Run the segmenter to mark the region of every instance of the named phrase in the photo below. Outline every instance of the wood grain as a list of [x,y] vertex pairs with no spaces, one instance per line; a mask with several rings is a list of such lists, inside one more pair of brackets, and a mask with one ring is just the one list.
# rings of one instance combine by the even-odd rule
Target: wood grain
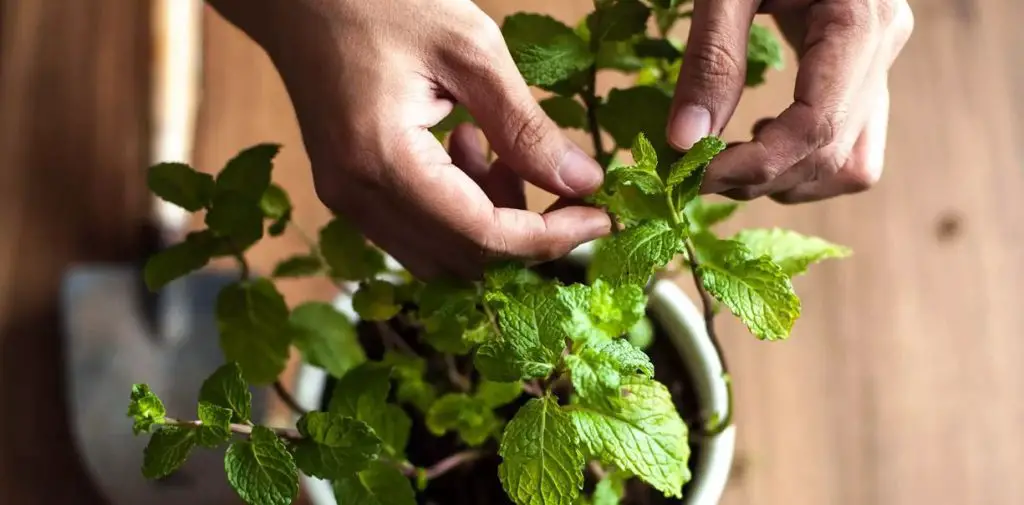
[[[1024,8],[1018,0],[912,0],[918,28],[891,75],[892,109],[886,172],[877,189],[813,206],[784,207],[767,201],[750,204],[733,226],[783,226],[848,244],[856,251],[851,259],[820,266],[796,282],[805,312],[790,342],[759,343],[727,316],[721,324],[737,396],[739,443],[736,468],[724,501],[728,505],[903,505],[909,503],[1012,505],[1024,503],[1024,431],[1024,370],[1016,363],[1024,353],[1020,291],[1024,275],[1018,252],[1024,245],[1021,195],[1024,171],[1024,34],[1018,27]],[[147,210],[136,169],[145,157],[145,48],[137,45],[146,17],[139,2],[112,0],[85,4],[0,0],[0,278],[0,433],[18,433],[0,438],[0,503],[91,503],[93,497],[70,451],[61,399],[56,290],[60,269],[73,260],[130,258],[138,240],[137,225]],[[196,158],[200,166],[214,171],[239,148],[259,141],[284,143],[275,179],[294,197],[299,225],[313,231],[329,217],[313,194],[307,161],[283,85],[265,56],[241,34],[208,11],[205,76]],[[791,97],[795,66],[791,58],[786,70],[746,96],[726,136],[743,139],[754,119],[778,113]],[[479,4],[498,20],[512,10],[542,11],[572,22],[588,8],[589,1],[480,0]],[[301,238],[291,234],[256,248],[251,259],[264,272],[279,258],[304,248]],[[290,303],[332,296],[326,283],[297,281],[281,285]],[[533,191],[532,204],[542,206],[550,197]]]
[[0,1],[0,251],[0,451],[0,504],[100,503],[98,497],[79,466],[67,427],[58,298],[60,278],[72,263],[82,261],[127,261],[138,257],[147,206],[142,168],[146,155],[148,24],[147,3],[134,0],[106,0],[91,2]]

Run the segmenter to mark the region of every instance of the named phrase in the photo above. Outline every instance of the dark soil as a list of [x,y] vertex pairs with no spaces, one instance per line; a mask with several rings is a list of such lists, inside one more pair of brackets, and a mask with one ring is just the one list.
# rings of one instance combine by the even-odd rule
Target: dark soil
[[[430,482],[427,490],[418,494],[418,504],[423,505],[512,505],[503,490],[497,475],[497,467],[501,460],[497,455],[497,444],[492,441],[482,448],[491,455],[455,469]],[[692,433],[699,414],[695,395],[680,357],[657,320],[652,318],[655,338],[648,351],[656,370],[656,379],[669,387],[678,410],[691,429],[691,469],[700,456],[700,447],[694,443],[697,436]],[[428,431],[421,414],[410,406],[403,406],[413,420],[412,432],[406,452],[409,460],[416,465],[427,467],[463,449],[454,433],[438,438]],[[396,333],[406,340],[417,352],[428,359],[428,375],[435,384],[448,385],[446,367],[442,357],[420,341],[412,328],[396,327]],[[536,266],[535,270],[546,277],[554,277],[566,284],[585,281],[584,270],[569,261],[560,260]],[[628,485],[626,505],[665,505],[680,502],[664,498],[661,493],[634,479]],[[375,324],[359,323],[358,333],[369,358],[380,359],[384,352],[383,340]],[[499,409],[498,414],[509,420],[530,397],[524,394],[518,401]],[[330,377],[326,383],[321,409],[326,409],[336,381]],[[460,370],[467,372],[472,370],[470,356],[457,360]],[[588,471],[585,491],[589,492],[595,483]],[[683,488],[684,497],[689,486]]]

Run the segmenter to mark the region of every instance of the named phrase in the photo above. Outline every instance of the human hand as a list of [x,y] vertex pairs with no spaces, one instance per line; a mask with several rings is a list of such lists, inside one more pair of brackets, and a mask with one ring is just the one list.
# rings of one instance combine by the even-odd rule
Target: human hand
[[777,117],[760,122],[751,141],[738,144],[724,151],[709,167],[702,193],[722,193],[732,198],[746,200],[766,195],[782,203],[806,202],[862,191],[873,185],[881,176],[889,113],[888,70],[913,31],[913,13],[905,0],[694,0],[693,22],[680,75],[668,133],[671,144],[683,150],[703,135],[720,133],[734,112],[744,86],[747,37],[753,16],[759,12],[772,14],[787,40],[798,51],[799,63],[793,103]]
[[[578,245],[611,232],[609,217],[599,209],[567,203],[596,191],[603,179],[599,165],[571,142],[540,108],[514,63],[497,25],[469,0],[334,0],[317,2],[293,1],[288,9],[278,6],[267,28],[252,20],[247,31],[267,50],[282,76],[294,104],[313,169],[317,194],[328,207],[350,219],[373,242],[394,257],[418,278],[442,275],[478,277],[486,260],[507,257],[539,262],[560,257]],[[489,140],[500,161],[490,166],[485,160],[472,128],[460,128],[454,135],[451,157],[427,129],[442,120],[457,102],[466,107]],[[523,179],[564,198],[544,214],[524,210]]]

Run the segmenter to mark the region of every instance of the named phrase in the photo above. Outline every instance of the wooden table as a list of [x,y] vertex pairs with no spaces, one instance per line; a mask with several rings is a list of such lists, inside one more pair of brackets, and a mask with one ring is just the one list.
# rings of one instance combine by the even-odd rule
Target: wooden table
[[[918,28],[891,76],[892,110],[887,168],[881,184],[870,192],[809,207],[758,202],[750,205],[736,225],[783,226],[846,243],[857,252],[848,260],[820,266],[796,283],[805,311],[790,342],[758,343],[729,318],[721,325],[736,386],[739,432],[737,466],[724,502],[728,505],[855,505],[958,504],[1017,505],[1024,502],[1024,368],[1016,363],[1024,353],[1022,302],[1024,233],[1024,180],[1024,32],[1018,26],[1024,7],[1018,0],[913,0]],[[128,258],[137,245],[133,229],[146,209],[136,168],[143,158],[145,47],[130,49],[146,19],[140,1],[104,0],[82,5],[31,0],[0,0],[0,272],[0,483],[0,503],[88,503],[88,487],[68,450],[57,357],[56,286],[60,268],[76,258]],[[268,139],[285,144],[276,178],[299,201],[298,224],[312,230],[328,219],[313,193],[306,159],[283,87],[265,57],[238,32],[212,15],[207,20],[206,80],[198,146],[199,165],[214,170],[240,147]],[[743,138],[753,119],[778,112],[792,94],[793,61],[786,70],[746,97],[727,136]],[[550,12],[572,22],[587,8],[589,0],[522,1],[514,8]],[[297,237],[287,236],[258,248],[252,258],[262,268],[303,246]],[[326,283],[295,281],[280,286],[291,303],[332,295]],[[499,0],[478,2],[497,18],[512,10]],[[540,206],[546,197],[534,193],[533,202]]]

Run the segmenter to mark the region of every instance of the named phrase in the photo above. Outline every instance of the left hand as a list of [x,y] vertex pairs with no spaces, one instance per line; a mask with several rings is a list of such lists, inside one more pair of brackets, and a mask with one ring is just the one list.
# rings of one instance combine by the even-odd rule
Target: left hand
[[771,13],[788,41],[797,51],[799,63],[793,103],[777,117],[761,122],[752,139],[729,148],[711,163],[701,193],[722,193],[732,198],[746,200],[766,195],[783,203],[809,202],[862,191],[872,186],[881,177],[889,111],[888,70],[912,33],[914,19],[907,0],[695,0],[693,21],[679,79],[668,132],[670,142],[678,149],[688,149],[694,141],[708,134],[720,134],[736,108],[745,83],[747,38],[754,14]]

